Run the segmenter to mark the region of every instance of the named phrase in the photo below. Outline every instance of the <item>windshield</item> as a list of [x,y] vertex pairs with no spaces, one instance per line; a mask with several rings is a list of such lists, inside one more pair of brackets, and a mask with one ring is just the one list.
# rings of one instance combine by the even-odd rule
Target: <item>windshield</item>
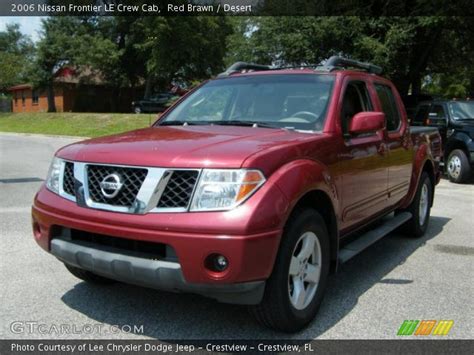
[[470,102],[453,102],[449,103],[449,107],[451,115],[455,120],[474,120],[474,101]]
[[271,75],[246,76],[214,80],[202,86],[174,108],[158,124],[170,125],[175,124],[214,124],[247,125],[258,124],[266,127],[289,128],[304,130],[322,130],[334,80],[334,75],[314,75],[294,74],[284,75]]

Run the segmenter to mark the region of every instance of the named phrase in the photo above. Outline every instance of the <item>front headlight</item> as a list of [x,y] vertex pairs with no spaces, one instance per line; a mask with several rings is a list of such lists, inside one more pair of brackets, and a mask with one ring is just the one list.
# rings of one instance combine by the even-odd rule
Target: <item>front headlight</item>
[[59,194],[59,189],[60,183],[59,185],[60,178],[63,162],[62,160],[56,157],[54,157],[52,162],[50,166],[46,182],[46,185],[49,190],[57,194]]
[[190,211],[206,211],[229,210],[239,205],[252,195],[265,181],[263,174],[259,170],[233,169],[204,169],[199,180],[191,205]]

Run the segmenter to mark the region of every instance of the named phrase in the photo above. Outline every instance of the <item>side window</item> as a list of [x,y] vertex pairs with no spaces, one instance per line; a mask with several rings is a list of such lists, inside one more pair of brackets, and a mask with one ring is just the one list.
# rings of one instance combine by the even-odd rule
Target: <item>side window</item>
[[355,115],[360,112],[372,110],[372,105],[369,96],[367,88],[366,83],[361,81],[355,81],[349,83],[346,88],[343,101],[341,116],[341,123],[342,129],[344,134],[348,134],[349,123],[354,116]]
[[382,111],[385,113],[386,119],[386,126],[388,131],[393,131],[397,130],[400,124],[400,117],[397,105],[392,91],[390,87],[386,85],[380,84],[375,84],[376,91],[382,107]]

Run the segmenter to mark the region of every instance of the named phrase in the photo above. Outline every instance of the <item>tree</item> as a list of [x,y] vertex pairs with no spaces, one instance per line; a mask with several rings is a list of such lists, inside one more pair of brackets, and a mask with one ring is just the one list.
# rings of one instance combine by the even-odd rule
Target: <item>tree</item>
[[227,55],[226,62],[234,61],[239,57],[243,60],[286,65],[316,64],[336,53],[380,65],[384,68],[384,74],[394,81],[403,96],[409,92],[416,94],[420,92],[424,76],[442,73],[457,74],[473,66],[473,59],[474,34],[467,18],[461,17],[434,16],[418,17],[383,17],[329,16],[327,17],[284,17],[238,18],[234,24],[234,34],[230,36],[229,48],[235,48],[234,52]]
[[107,80],[117,87],[128,85],[132,87],[145,83],[145,97],[150,96],[155,89],[164,90],[174,81],[182,81],[187,82],[205,79],[223,69],[223,60],[226,50],[226,39],[231,30],[227,19],[223,17],[159,17],[144,16],[140,17],[118,17],[101,19],[100,32],[114,43],[116,50],[111,52],[117,54],[117,60],[115,64],[88,59],[90,63],[101,70]]
[[116,18],[108,17],[99,17],[95,18],[90,18],[88,22],[84,23],[87,29],[84,33],[76,34],[75,49],[72,54],[74,63],[78,73],[83,69],[87,69],[93,78],[100,78],[102,84],[111,88],[112,92],[109,103],[111,111],[116,111],[118,104],[121,99],[122,88],[132,86],[138,82],[134,69],[140,62],[136,53],[130,52],[129,40],[127,38],[129,30],[123,23],[128,24],[130,17],[124,17]]
[[453,20],[455,25],[462,19],[436,16],[427,17],[401,17],[373,18],[364,21],[361,34],[354,43],[353,55],[361,59],[374,62],[384,67],[385,74],[392,79],[403,96],[410,91],[415,95],[420,93],[423,79],[426,75],[446,71],[444,62],[455,53],[460,54],[461,48],[447,38],[452,37]]
[[147,59],[146,64],[147,86],[156,86],[163,89],[173,80],[188,81],[206,79],[222,70],[224,66],[223,60],[226,50],[226,40],[231,31],[231,27],[226,17],[210,17],[198,16],[176,17],[150,17],[143,17],[138,25],[144,35],[144,41],[136,46],[145,54]]
[[30,38],[21,33],[18,24],[11,24],[7,26],[5,31],[0,32],[0,92],[5,92],[7,88],[23,82],[27,79],[27,75],[32,58],[34,54],[34,46]]
[[286,65],[317,64],[332,55],[344,53],[348,55],[353,49],[353,42],[357,38],[361,20],[356,17],[286,17],[264,17],[247,19],[240,17],[236,20],[244,23],[234,25],[234,33],[230,38],[229,47],[237,49],[232,55],[233,59],[261,62],[267,64]]
[[74,44],[78,29],[81,25],[80,19],[75,17],[60,17],[50,17],[42,21],[42,27],[41,38],[37,45],[37,54],[32,73],[33,82],[35,87],[46,88],[48,100],[48,112],[56,112],[54,96],[54,79],[56,71],[65,63],[71,63],[73,59]]
[[54,76],[58,68],[65,64],[75,67],[77,71],[87,68],[100,77],[105,85],[109,85],[113,91],[111,106],[113,111],[120,98],[122,88],[132,88],[146,84],[148,96],[155,87],[161,90],[166,89],[172,81],[191,81],[205,79],[223,69],[223,58],[226,51],[226,39],[231,30],[227,19],[223,17],[153,17],[149,16],[137,17],[90,17],[51,17],[44,21],[42,36],[38,44],[38,53],[35,67],[34,84],[48,89],[48,111],[54,111]]

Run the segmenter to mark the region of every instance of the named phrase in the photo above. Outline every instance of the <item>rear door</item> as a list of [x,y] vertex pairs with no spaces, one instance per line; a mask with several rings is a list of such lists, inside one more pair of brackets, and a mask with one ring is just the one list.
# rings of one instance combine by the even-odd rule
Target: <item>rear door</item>
[[379,110],[385,113],[386,121],[386,135],[385,140],[387,144],[387,159],[386,163],[388,168],[388,193],[389,201],[392,206],[405,197],[409,189],[412,172],[413,157],[412,141],[410,135],[405,112],[397,92],[391,85],[387,83],[375,82],[374,85],[377,95],[378,100],[377,105]]

